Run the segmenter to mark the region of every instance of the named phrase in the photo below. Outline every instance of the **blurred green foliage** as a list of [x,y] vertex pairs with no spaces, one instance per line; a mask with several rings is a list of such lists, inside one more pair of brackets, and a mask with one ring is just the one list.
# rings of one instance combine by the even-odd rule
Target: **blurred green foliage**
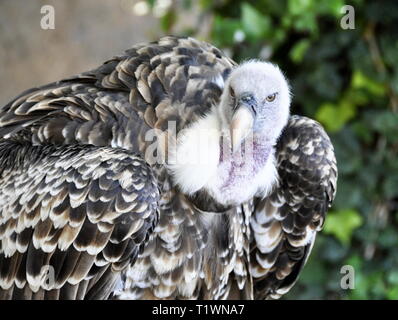
[[[398,299],[398,80],[398,2],[394,0],[377,1],[309,0],[221,0],[217,1],[205,0],[196,1],[185,0],[174,3],[163,18],[162,25],[166,33],[174,32],[173,26],[185,17],[189,10],[197,12],[199,17],[197,26],[193,20],[188,28],[177,32],[202,38],[221,48],[237,61],[249,58],[268,59],[280,65],[290,80],[294,97],[292,109],[293,113],[309,116],[322,123],[331,137],[336,151],[339,171],[338,192],[333,208],[329,212],[324,231],[319,234],[312,254],[297,284],[286,297],[292,299]],[[340,268],[347,263],[355,267],[355,290],[344,290],[340,288]],[[346,13],[342,8],[347,3],[355,8],[355,29],[344,30],[339,22]],[[210,31],[204,36],[201,32],[205,27]]]

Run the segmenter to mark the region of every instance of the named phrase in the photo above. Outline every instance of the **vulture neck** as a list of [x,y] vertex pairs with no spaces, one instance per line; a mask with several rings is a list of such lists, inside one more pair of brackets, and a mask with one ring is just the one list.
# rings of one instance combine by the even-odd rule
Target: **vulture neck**
[[255,196],[264,196],[269,194],[277,179],[274,156],[274,144],[260,134],[255,134],[247,138],[242,149],[232,154],[229,130],[217,112],[214,110],[206,116],[193,124],[178,135],[174,161],[168,165],[175,182],[183,193],[190,195],[200,192],[204,192],[220,205],[224,206],[239,205],[249,200]]

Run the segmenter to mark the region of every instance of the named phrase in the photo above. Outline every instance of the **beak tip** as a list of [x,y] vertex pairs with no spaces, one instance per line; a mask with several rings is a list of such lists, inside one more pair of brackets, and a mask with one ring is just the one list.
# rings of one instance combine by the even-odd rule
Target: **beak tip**
[[232,120],[230,128],[231,145],[232,153],[235,153],[239,149],[242,142],[248,135],[252,129],[254,119],[251,113],[244,107],[240,107],[236,112]]

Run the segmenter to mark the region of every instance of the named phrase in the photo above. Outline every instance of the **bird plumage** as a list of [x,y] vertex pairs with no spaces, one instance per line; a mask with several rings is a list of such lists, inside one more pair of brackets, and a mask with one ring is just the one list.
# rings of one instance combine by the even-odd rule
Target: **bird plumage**
[[77,145],[60,147],[51,145],[35,146],[25,142],[3,141],[0,144],[1,191],[0,195],[1,211],[0,236],[1,242],[0,265],[1,285],[0,298],[23,298],[52,297],[73,299],[78,297],[107,298],[112,291],[118,275],[128,264],[133,263],[156,224],[158,217],[157,205],[159,197],[157,182],[149,167],[141,158],[125,150],[114,148]]
[[[264,195],[256,195],[237,205],[218,203],[208,189],[188,193],[179,185],[170,165],[168,149],[173,138],[168,124],[174,121],[176,134],[194,126],[216,109],[230,76],[237,65],[219,50],[209,44],[190,38],[165,37],[156,42],[137,45],[93,70],[76,76],[24,92],[0,110],[0,298],[38,299],[43,298],[113,298],[117,299],[188,298],[218,299],[229,298],[261,299],[281,296],[293,285],[311,250],[316,234],[322,227],[325,215],[334,198],[336,187],[337,171],[332,144],[320,125],[306,117],[290,116],[273,148],[278,179]],[[52,286],[38,281],[42,267],[49,264],[55,268],[55,282]]]

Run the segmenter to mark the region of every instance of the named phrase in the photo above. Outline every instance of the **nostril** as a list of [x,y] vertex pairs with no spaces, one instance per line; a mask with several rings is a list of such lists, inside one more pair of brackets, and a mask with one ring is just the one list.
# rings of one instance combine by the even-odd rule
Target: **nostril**
[[253,95],[249,93],[246,93],[240,97],[239,102],[247,107],[253,112],[254,116],[258,115],[257,114],[256,108],[257,106],[257,102]]
[[254,105],[251,105],[251,108],[255,116],[257,116],[257,112]]

